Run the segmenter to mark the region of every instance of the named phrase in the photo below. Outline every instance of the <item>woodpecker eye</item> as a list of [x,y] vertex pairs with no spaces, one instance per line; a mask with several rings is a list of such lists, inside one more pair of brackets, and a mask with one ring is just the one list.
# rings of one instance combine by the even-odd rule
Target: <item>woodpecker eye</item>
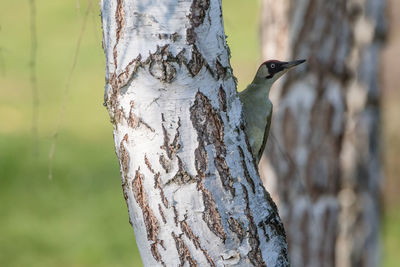
[[271,68],[275,68],[275,64],[273,62],[270,66]]

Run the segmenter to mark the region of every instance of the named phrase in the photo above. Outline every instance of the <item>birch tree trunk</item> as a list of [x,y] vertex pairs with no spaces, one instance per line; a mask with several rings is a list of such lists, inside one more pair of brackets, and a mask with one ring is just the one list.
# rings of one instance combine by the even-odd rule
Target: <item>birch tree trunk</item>
[[264,180],[273,197],[278,203],[288,237],[289,257],[293,267],[309,266],[379,266],[379,203],[381,188],[380,137],[380,95],[379,82],[380,62],[379,53],[385,35],[384,0],[306,0],[280,1],[264,0],[262,15],[263,58],[295,59],[304,58],[308,60],[307,69],[289,73],[286,80],[272,89],[275,110],[272,126],[272,136],[269,140],[260,173],[270,173]]
[[251,157],[241,121],[241,105],[236,93],[222,21],[221,4],[220,0],[167,0],[161,1],[103,0],[101,4],[102,11],[103,45],[106,57],[106,83],[105,102],[113,124],[116,153],[119,158],[123,192],[128,208],[130,221],[135,231],[136,241],[145,266],[288,266],[287,249],[284,230],[275,205],[263,187]]

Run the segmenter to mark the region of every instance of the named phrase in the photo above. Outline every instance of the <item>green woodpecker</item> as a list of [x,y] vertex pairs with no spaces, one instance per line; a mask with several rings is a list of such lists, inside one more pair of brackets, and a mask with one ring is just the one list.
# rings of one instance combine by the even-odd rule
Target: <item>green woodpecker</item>
[[239,95],[242,105],[245,122],[245,130],[251,147],[252,153],[257,165],[258,165],[266,144],[269,132],[271,122],[273,106],[269,98],[269,94],[272,84],[290,69],[293,67],[305,62],[305,60],[299,60],[288,62],[283,62],[275,60],[270,60],[261,64],[251,84],[248,85],[246,89],[239,93]]

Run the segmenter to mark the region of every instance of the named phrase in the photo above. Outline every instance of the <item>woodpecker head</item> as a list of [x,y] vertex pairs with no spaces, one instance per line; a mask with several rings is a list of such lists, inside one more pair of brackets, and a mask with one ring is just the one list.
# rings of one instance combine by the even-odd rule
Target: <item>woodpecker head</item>
[[295,66],[305,62],[307,60],[298,60],[287,62],[280,61],[276,60],[269,60],[262,63],[257,72],[256,77],[258,80],[263,79],[268,81],[272,83],[274,82],[289,70]]

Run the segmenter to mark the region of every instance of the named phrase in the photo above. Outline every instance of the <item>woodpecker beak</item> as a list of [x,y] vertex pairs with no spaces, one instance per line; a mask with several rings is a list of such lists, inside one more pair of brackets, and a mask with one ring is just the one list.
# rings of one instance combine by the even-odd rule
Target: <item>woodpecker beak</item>
[[282,67],[286,70],[288,70],[294,67],[295,66],[296,66],[305,62],[307,60],[302,59],[304,60],[297,60],[288,62],[284,62],[282,65]]

